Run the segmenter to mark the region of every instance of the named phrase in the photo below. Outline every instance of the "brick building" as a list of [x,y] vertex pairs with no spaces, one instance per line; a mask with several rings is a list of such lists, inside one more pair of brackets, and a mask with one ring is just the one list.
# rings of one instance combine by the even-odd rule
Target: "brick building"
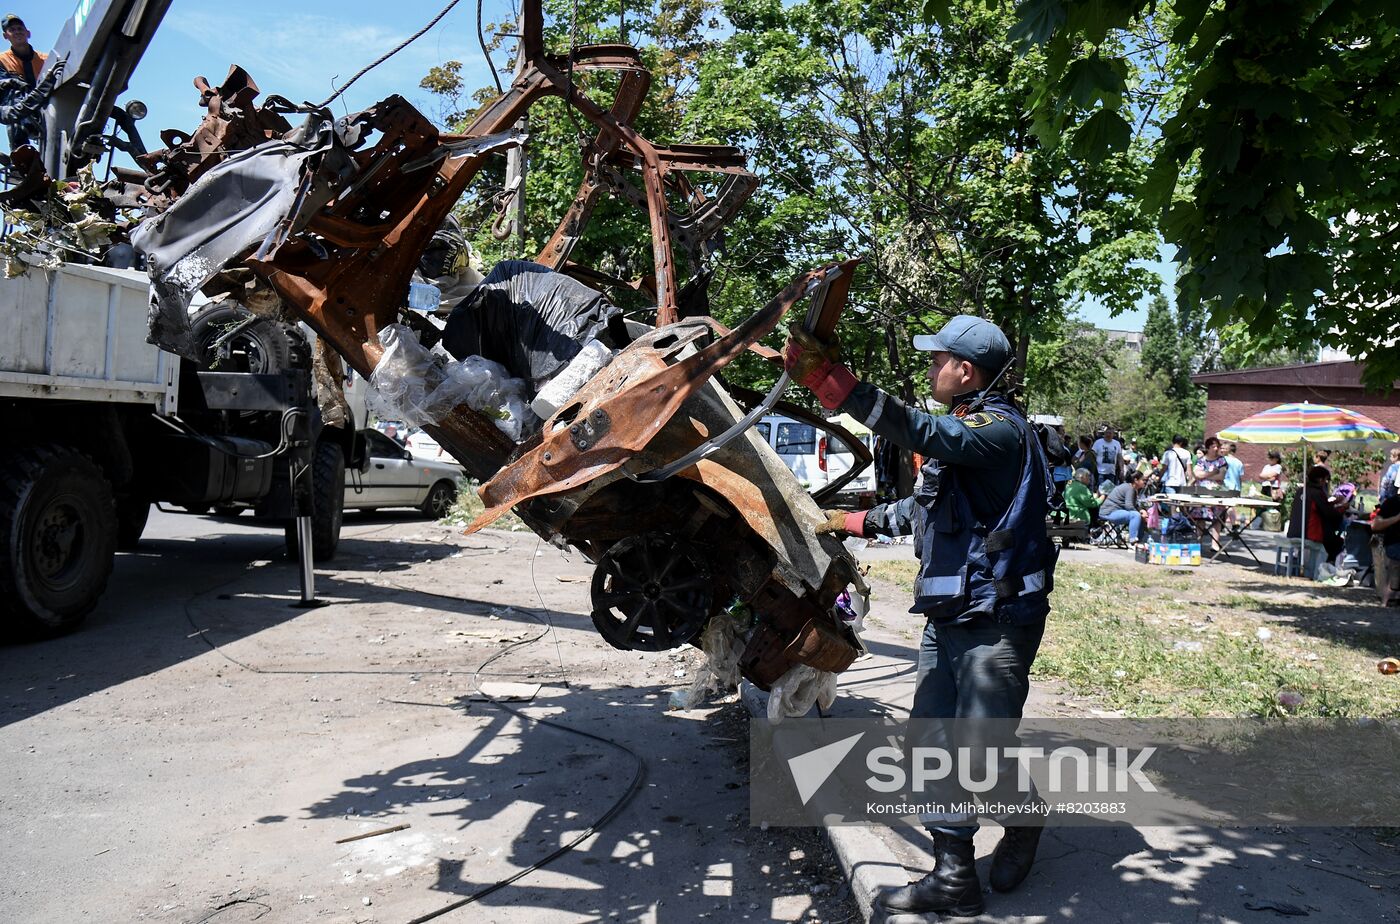
[[[1207,389],[1205,434],[1213,435],[1252,414],[1281,404],[1307,402],[1342,407],[1367,415],[1390,429],[1400,432],[1400,381],[1389,394],[1366,391],[1361,384],[1362,365],[1350,360],[1199,374],[1192,377],[1193,382]],[[1238,456],[1245,465],[1246,479],[1255,480],[1270,447],[1239,443]]]

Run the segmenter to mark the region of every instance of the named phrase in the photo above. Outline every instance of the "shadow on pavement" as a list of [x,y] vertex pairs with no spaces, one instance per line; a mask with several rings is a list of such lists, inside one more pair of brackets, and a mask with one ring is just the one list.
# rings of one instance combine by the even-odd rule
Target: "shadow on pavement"
[[[191,608],[199,602],[237,596],[237,617],[219,620],[217,643],[224,644],[287,622],[307,612],[289,605],[299,599],[299,569],[286,557],[281,528],[258,528],[252,518],[233,526],[227,519],[183,517],[169,521],[190,534],[142,539],[137,551],[118,553],[107,589],[95,609],[73,634],[45,641],[0,644],[0,727],[210,652],[199,631],[210,626],[192,624]],[[458,550],[454,547],[426,541],[356,538],[348,523],[336,559],[317,569],[395,571]],[[346,582],[333,592],[352,601],[375,590]],[[327,596],[330,583],[324,573],[318,577],[318,595]]]
[[[578,835],[627,793],[640,759],[645,762],[641,788],[621,812],[596,835],[523,880],[492,893],[444,919],[495,920],[488,908],[528,909],[541,920],[699,921],[844,920],[850,913],[824,914],[826,901],[846,909],[843,881],[813,882],[816,869],[796,863],[760,863],[749,852],[781,835],[748,827],[747,715],[737,704],[717,709],[692,722],[665,719],[669,685],[628,687],[624,696],[611,690],[550,688],[526,709],[626,746],[637,758],[605,743],[513,715],[490,703],[460,699],[449,706],[423,707],[461,715],[464,741],[456,753],[420,757],[377,772],[345,779],[342,788],[304,810],[310,819],[332,819],[367,805],[387,823],[428,806],[435,817],[449,820],[457,845],[437,844],[429,886],[438,900],[417,902],[424,914],[444,908],[536,863]],[[708,737],[716,743],[696,761],[693,742],[671,741],[676,735]]]

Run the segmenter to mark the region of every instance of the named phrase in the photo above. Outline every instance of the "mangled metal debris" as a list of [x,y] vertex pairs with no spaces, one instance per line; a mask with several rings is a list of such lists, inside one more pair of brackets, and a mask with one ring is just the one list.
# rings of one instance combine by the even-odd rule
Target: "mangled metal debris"
[[[838,593],[863,585],[852,556],[833,537],[812,535],[821,511],[748,424],[777,399],[779,388],[758,405],[743,409],[719,380],[724,367],[746,351],[777,359],[757,342],[797,305],[809,300],[808,324],[830,329],[844,304],[854,264],[832,265],[803,275],[733,331],[696,312],[719,233],[757,184],[737,149],[710,145],[655,145],[633,128],[651,79],[636,49],[619,45],[584,46],[563,57],[544,53],[540,0],[524,4],[520,69],[509,91],[485,106],[463,134],[444,134],[397,95],[344,118],[277,98],[255,109],[256,86],[239,68],[219,87],[200,86],[208,115],[194,135],[167,134],[167,149],[144,162],[150,176],[128,183],[127,195],[153,212],[133,238],[147,255],[155,288],[152,335],[178,353],[190,349],[185,306],[195,291],[238,287],[307,323],[359,373],[415,399],[426,429],[478,479],[487,509],[473,530],[511,508],[542,537],[579,548],[597,565],[591,588],[593,619],[603,637],[621,649],[660,650],[696,642],[710,622],[747,611],[753,618],[727,628],[741,673],[765,689],[784,678],[787,686],[826,691],[820,672],[840,672],[856,657],[858,642],[832,610]],[[583,154],[586,175],[575,199],[535,263],[498,266],[474,292],[460,291],[445,336],[405,309],[410,283],[443,230],[458,199],[488,158],[526,141],[513,127],[535,102],[560,95],[598,132]],[[624,321],[603,296],[562,274],[595,284],[606,277],[567,262],[600,198],[607,191],[645,210],[651,228],[656,327]],[[520,414],[515,427],[502,427],[489,402],[452,389],[468,356],[492,361],[521,383],[521,404],[533,399],[588,346],[601,369],[575,392],[539,405],[547,420]],[[610,107],[593,102],[578,83],[599,70],[619,77]],[[393,373],[394,351],[411,347],[413,362]],[[690,286],[679,279],[683,262],[693,271]]]

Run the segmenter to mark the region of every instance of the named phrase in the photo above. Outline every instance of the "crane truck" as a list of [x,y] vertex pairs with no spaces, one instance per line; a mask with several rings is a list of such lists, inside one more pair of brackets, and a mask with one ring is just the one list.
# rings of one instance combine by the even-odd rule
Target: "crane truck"
[[[115,552],[138,544],[152,503],[170,504],[193,513],[254,507],[255,514],[284,522],[289,554],[301,560],[304,602],[313,602],[311,562],[333,556],[339,537],[346,459],[363,466],[364,451],[349,410],[327,426],[316,399],[310,342],[303,328],[254,315],[230,300],[192,309],[203,362],[185,361],[146,342],[149,281],[129,247],[118,246],[100,260],[80,257],[46,269],[35,266],[13,278],[0,279],[0,408],[7,437],[0,444],[0,628],[7,636],[44,637],[71,631],[96,606],[112,569]],[[66,178],[117,150],[135,156],[146,152],[137,125],[146,108],[139,102],[117,103],[169,5],[169,0],[80,0],[48,60],[66,60],[66,68],[46,106],[41,153],[46,176]]]

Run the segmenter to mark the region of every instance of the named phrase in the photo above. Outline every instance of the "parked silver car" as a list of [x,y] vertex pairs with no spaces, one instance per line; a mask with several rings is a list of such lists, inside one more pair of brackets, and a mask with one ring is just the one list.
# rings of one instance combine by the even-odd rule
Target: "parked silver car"
[[367,446],[367,465],[363,472],[347,470],[346,476],[344,506],[345,510],[367,510],[396,507],[418,507],[425,516],[436,519],[446,515],[455,502],[458,492],[457,481],[462,473],[462,467],[456,463],[418,456],[375,429],[361,430]]

